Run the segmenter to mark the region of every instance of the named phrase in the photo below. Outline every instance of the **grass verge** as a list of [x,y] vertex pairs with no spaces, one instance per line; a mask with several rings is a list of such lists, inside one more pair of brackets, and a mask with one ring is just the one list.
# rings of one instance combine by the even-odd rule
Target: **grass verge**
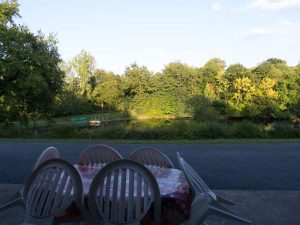
[[190,140],[186,139],[174,140],[139,140],[117,139],[89,139],[91,140],[85,139],[16,139],[0,138],[0,142],[47,142],[70,143],[114,143],[127,144],[125,143],[132,144],[165,144],[163,143],[170,144],[256,144],[254,143],[260,144],[264,143],[268,144],[268,143],[272,144],[277,143],[300,143],[300,138],[290,139],[218,139],[196,140]]

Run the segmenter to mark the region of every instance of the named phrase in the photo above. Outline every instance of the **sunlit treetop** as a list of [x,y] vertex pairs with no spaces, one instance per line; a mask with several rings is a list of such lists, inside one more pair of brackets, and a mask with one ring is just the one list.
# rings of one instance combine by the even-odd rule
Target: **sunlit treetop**
[[19,5],[17,0],[2,0],[0,4],[0,23],[3,25],[11,24],[11,25],[15,23],[13,21],[14,17],[20,17],[19,12]]

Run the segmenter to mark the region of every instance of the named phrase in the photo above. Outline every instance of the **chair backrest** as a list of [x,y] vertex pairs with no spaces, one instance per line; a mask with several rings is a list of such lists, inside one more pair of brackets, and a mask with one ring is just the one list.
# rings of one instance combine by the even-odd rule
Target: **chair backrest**
[[80,155],[78,162],[78,164],[82,165],[91,166],[97,166],[100,164],[106,164],[113,161],[122,159],[122,156],[114,149],[108,146],[104,145],[94,145],[85,149]]
[[177,156],[179,164],[180,167],[185,176],[186,177],[189,184],[194,193],[193,194],[195,197],[195,194],[205,193],[207,192],[211,193],[212,192],[211,190],[206,184],[203,180],[191,166],[180,156],[178,152],[177,151]]
[[34,166],[33,169],[34,170],[41,164],[48,160],[53,159],[60,158],[59,153],[59,151],[54,147],[49,147],[47,148],[41,153]]
[[174,168],[174,167],[170,159],[163,153],[157,149],[150,147],[143,147],[135,150],[131,153],[129,158],[132,160],[136,161],[144,165],[152,165],[165,168]]
[[144,166],[131,160],[127,160],[118,160],[106,165],[94,178],[90,188],[88,200],[88,205],[94,217],[103,219],[105,225],[118,224],[138,225],[142,219],[149,210],[151,205],[153,204],[153,221],[155,225],[159,225],[160,223],[161,204],[159,187],[155,178],[151,172]]
[[26,218],[33,219],[51,218],[63,212],[74,202],[75,202],[79,209],[83,209],[83,189],[80,175],[74,167],[66,161],[59,159],[52,159],[45,162],[38,166],[31,176],[29,178],[24,189],[26,206]]

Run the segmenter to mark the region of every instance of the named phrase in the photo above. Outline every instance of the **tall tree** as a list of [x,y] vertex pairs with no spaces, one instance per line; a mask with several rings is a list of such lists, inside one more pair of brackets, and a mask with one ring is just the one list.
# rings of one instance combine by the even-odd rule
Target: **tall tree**
[[19,18],[19,5],[17,0],[3,0],[1,4],[0,2],[0,24],[6,26],[10,25],[14,25],[14,23],[13,18],[18,16]]
[[236,78],[233,85],[234,86],[234,90],[233,95],[229,101],[228,101],[231,108],[232,109],[234,110],[232,114],[235,116],[246,116],[253,105],[256,88],[251,79],[247,77],[244,77],[240,78]]
[[255,68],[254,68],[253,72],[260,81],[263,79],[268,78],[274,79],[276,83],[274,88],[278,93],[278,97],[277,101],[279,105],[280,110],[272,114],[276,117],[286,117],[292,112],[295,105],[296,105],[299,98],[300,87],[297,81],[299,79],[295,68],[288,66],[284,60],[272,58],[263,62]]
[[204,65],[202,69],[203,77],[203,83],[205,87],[206,83],[211,83],[215,84],[218,74],[223,73],[224,73],[225,65],[226,67],[225,61],[222,60],[218,58],[212,58]]
[[94,103],[102,108],[103,110],[104,108],[109,109],[116,109],[118,108],[118,104],[120,104],[121,93],[120,84],[120,77],[110,72],[107,72],[103,70],[96,70],[93,77],[93,89],[91,93],[91,98]]
[[134,63],[125,69],[123,80],[123,88],[126,94],[126,95],[130,96],[141,95],[145,93],[149,93],[153,92],[153,86],[151,82],[152,73],[144,66],[140,66],[135,63]]
[[164,69],[162,73],[161,82],[164,86],[165,92],[175,97],[176,105],[176,109],[179,116],[183,115],[187,112],[189,112],[189,108],[187,106],[189,101],[192,96],[200,93],[200,84],[202,75],[197,68],[191,67],[186,64],[179,62],[172,62],[167,65]]
[[71,67],[71,72],[75,74],[73,75],[75,79],[78,79],[79,85],[79,92],[78,94],[84,97],[88,96],[92,90],[93,75],[95,68],[95,63],[96,65],[95,59],[90,53],[83,50],[81,52],[72,59],[70,63]]
[[[36,35],[30,32],[28,28],[24,26],[19,26],[11,23],[12,18],[17,15],[18,10],[16,1],[5,1],[0,4],[1,14],[0,18],[2,22],[0,26],[0,99],[2,119],[11,120],[27,120],[30,118],[35,118],[41,114],[48,114],[55,96],[62,85],[64,75],[60,69],[59,64],[61,60],[57,50],[56,41],[54,36],[45,37],[41,32]],[[12,8],[8,9],[9,4]]]
[[256,93],[255,91],[256,98],[255,105],[256,111],[256,115],[257,115],[261,118],[268,119],[272,118],[276,118],[277,114],[280,113],[280,104],[278,101],[279,97],[279,93],[275,89],[276,81],[275,79],[266,77],[261,80],[261,81],[257,86]]
[[226,70],[224,74],[224,78],[227,79],[228,83],[233,85],[234,81],[238,78],[246,77],[251,78],[252,78],[252,75],[250,70],[245,67],[241,64],[232,64],[234,65],[230,65]]

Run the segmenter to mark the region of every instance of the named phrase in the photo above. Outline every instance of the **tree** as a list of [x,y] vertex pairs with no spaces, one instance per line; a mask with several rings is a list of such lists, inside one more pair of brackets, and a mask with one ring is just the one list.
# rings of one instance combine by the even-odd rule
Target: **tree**
[[219,113],[213,105],[213,102],[209,99],[202,95],[196,95],[192,97],[189,102],[191,107],[192,111],[193,118],[197,121],[216,121],[220,119],[221,118]]
[[232,64],[234,65],[230,65],[226,70],[224,74],[224,77],[232,86],[234,82],[237,78],[247,77],[251,78],[252,76],[251,71],[245,67],[241,64]]
[[256,99],[255,103],[257,111],[257,115],[258,114],[260,118],[275,118],[278,113],[280,110],[280,104],[278,101],[279,97],[279,93],[275,90],[276,81],[274,79],[266,77],[266,78],[262,79],[260,83],[258,84],[257,89],[255,95],[256,95]]
[[215,101],[217,98],[216,89],[215,91],[215,86],[209,83],[207,83],[204,90],[204,96],[211,101]]
[[248,115],[250,110],[253,105],[254,97],[256,89],[256,88],[251,79],[247,77],[242,77],[244,78],[237,78],[234,82],[234,90],[233,95],[229,101],[228,102],[230,107],[234,110],[233,115],[236,116],[246,116]]
[[203,77],[203,82],[205,87],[206,83],[210,83],[214,84],[216,83],[216,79],[218,75],[218,74],[223,73],[226,66],[225,61],[222,60],[218,58],[211,58],[203,67],[202,71]]
[[[157,84],[155,79],[153,73],[148,70],[145,66],[140,66],[133,62],[130,66],[126,68],[124,73],[121,79],[122,101],[120,105],[122,109],[134,113],[135,111],[143,111],[143,105],[146,106],[149,95],[154,94],[157,90]],[[141,109],[137,110],[137,107]]]
[[196,68],[188,66],[187,64],[184,64],[180,62],[173,62],[164,67],[163,74],[164,84],[167,90],[178,97],[183,97],[187,98],[195,94],[199,93],[200,90],[199,87],[201,79],[201,73],[200,75],[196,69]]
[[[300,95],[298,94],[298,99],[297,97],[296,103],[294,109],[295,117],[297,117],[297,120],[300,126]],[[298,93],[300,92],[300,62],[295,68],[296,77],[296,81],[297,87],[299,91]]]
[[167,65],[163,70],[160,83],[163,84],[163,88],[164,92],[175,97],[175,103],[176,108],[177,116],[182,116],[190,112],[188,105],[188,101],[192,96],[200,93],[200,86],[202,75],[197,68],[191,67],[186,64],[179,62],[172,62]]
[[[11,23],[13,16],[17,15],[18,10],[16,1],[4,1],[0,6],[1,17],[0,34],[0,101],[2,117],[3,120],[20,120],[25,121],[31,118],[35,118],[40,115],[47,115],[50,111],[55,96],[61,87],[63,82],[64,75],[60,69],[59,64],[61,60],[57,50],[56,39],[52,34],[46,37],[40,32],[36,35],[30,32],[26,26],[18,26]],[[8,9],[10,5],[12,8]],[[7,25],[9,21],[11,24]]]
[[120,83],[120,77],[110,72],[107,72],[103,70],[96,70],[93,77],[94,88],[93,89],[91,95],[92,102],[101,107],[102,111],[104,108],[111,109],[117,109],[118,107],[118,103],[120,103],[121,94]]
[[1,4],[0,2],[0,24],[4,26],[8,26],[8,24],[14,24],[13,18],[18,16],[19,18],[19,5],[17,0],[3,0]]
[[276,83],[274,88],[278,93],[278,97],[277,101],[280,110],[276,112],[276,114],[273,113],[273,117],[281,118],[285,118],[289,116],[289,114],[293,113],[295,105],[297,104],[299,97],[300,87],[298,81],[299,79],[299,75],[297,75],[297,69],[292,67],[288,66],[284,60],[272,58],[265,61],[255,68],[253,71],[260,83],[263,78],[269,78],[274,79]]
[[92,90],[93,86],[93,75],[95,68],[95,59],[90,53],[83,50],[71,60],[70,65],[71,67],[70,72],[73,73],[73,78],[78,79],[79,89],[79,93],[78,94],[84,97],[85,97],[89,96]]
[[136,95],[142,95],[145,93],[152,93],[154,90],[153,84],[151,82],[151,78],[153,74],[144,66],[140,66],[135,63],[134,63],[125,69],[125,70],[123,78],[123,89],[125,93],[125,95],[133,97]]
[[255,75],[256,79],[262,79],[266,77],[278,79],[281,79],[283,75],[283,69],[284,71],[287,67],[287,65],[285,61],[280,59],[272,58],[270,58],[260,64],[255,68],[254,68],[253,72],[256,76]]

